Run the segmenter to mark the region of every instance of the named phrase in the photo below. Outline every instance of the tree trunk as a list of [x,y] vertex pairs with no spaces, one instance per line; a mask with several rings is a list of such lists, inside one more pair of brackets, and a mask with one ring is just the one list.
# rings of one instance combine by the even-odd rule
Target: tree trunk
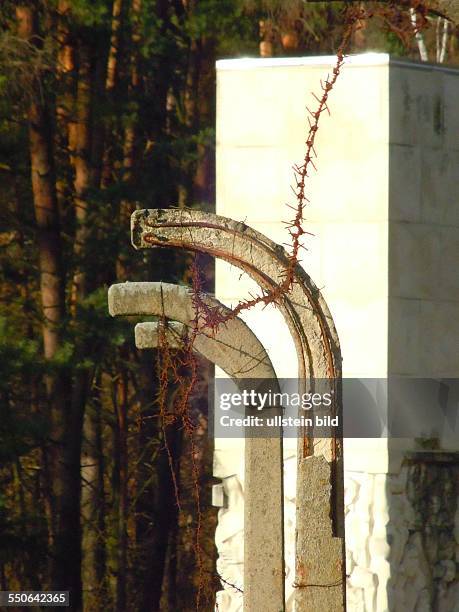
[[62,490],[60,498],[59,520],[55,543],[53,582],[55,590],[69,590],[72,610],[82,610],[81,548],[81,525],[80,521],[81,479],[80,466],[83,420],[85,403],[88,390],[88,376],[86,371],[76,372],[72,392],[72,397],[66,415],[63,442],[62,465]]
[[[53,360],[61,344],[61,326],[63,322],[65,306],[64,297],[64,283],[62,270],[59,216],[55,186],[55,176],[52,149],[53,140],[48,110],[38,96],[30,99],[28,114],[32,188],[37,230],[40,278],[40,291],[43,315],[42,329],[44,358],[49,361]],[[52,582],[55,589],[73,589],[77,604],[79,599],[79,567],[78,562],[71,567],[68,574],[62,575],[61,570],[63,560],[57,546],[61,521],[60,514],[65,503],[63,498],[65,478],[63,466],[62,447],[64,428],[65,382],[62,376],[54,376],[48,375],[45,380],[50,411],[50,428],[51,442],[45,450],[46,457],[49,461],[49,475],[51,479],[51,523],[50,530],[54,547],[52,558]],[[32,6],[21,5],[16,8],[18,35],[32,44],[39,44],[36,13]],[[62,580],[56,579],[59,573]],[[69,558],[65,552],[64,557]]]
[[[139,524],[137,536],[143,546],[147,543],[146,557],[144,562],[145,578],[142,585],[142,597],[139,609],[154,612],[160,612],[167,555],[170,539],[177,524],[178,518],[178,509],[174,483],[167,453],[163,449],[158,458],[156,470],[157,478],[153,515],[154,519],[153,528],[149,525],[144,525],[144,530]],[[166,427],[163,443],[167,445],[172,458],[172,468],[178,480],[180,454],[182,433],[177,422]],[[149,495],[154,496],[151,490]]]
[[83,259],[88,230],[87,223],[88,204],[87,197],[91,179],[91,167],[90,163],[91,153],[91,129],[90,125],[91,107],[91,55],[89,45],[83,42],[79,49],[79,63],[77,93],[77,128],[76,149],[74,162],[75,170],[74,188],[75,192],[75,216],[77,225],[75,235],[74,251],[76,259],[76,271],[74,275],[72,293],[72,309],[74,313],[77,305],[86,296],[86,267]]
[[[140,36],[139,27],[142,5],[141,0],[132,0],[131,13],[132,31],[130,45],[128,100],[136,99],[139,95],[141,90],[141,80],[139,66],[141,60],[139,50]],[[123,156],[122,169],[122,182],[131,186],[134,182],[138,150],[139,146],[138,139],[138,115],[136,114],[127,123],[124,129]],[[122,199],[120,203],[119,220],[120,227],[130,228],[130,217],[136,206],[131,199]],[[128,279],[128,261],[122,249],[116,263],[116,274],[118,281]]]
[[128,408],[128,381],[127,374],[123,371],[117,385],[116,416],[116,453],[118,460],[118,472],[117,477],[119,486],[114,499],[117,509],[117,565],[116,598],[115,608],[116,612],[125,612],[127,599],[127,576],[128,564],[127,559],[128,537],[127,531],[128,509],[128,461],[127,442],[128,426],[127,422]]
[[57,85],[56,126],[57,130],[56,147],[64,169],[57,178],[57,195],[61,220],[65,219],[68,208],[67,203],[69,176],[67,172],[70,162],[73,166],[76,147],[76,119],[75,115],[76,81],[76,55],[75,42],[70,34],[69,23],[71,8],[69,0],[59,0],[58,5],[57,38],[58,42],[57,61],[56,69]]
[[86,411],[84,419],[84,435],[81,466],[82,482],[82,515],[84,520],[83,531],[83,579],[85,598],[85,610],[98,609],[107,602],[106,570],[105,537],[106,537],[105,522],[104,461],[102,441],[101,403],[99,391],[100,387],[100,379],[93,393],[92,407]]
[[[112,103],[118,91],[119,85],[120,64],[123,53],[123,26],[127,5],[126,0],[114,0],[112,10],[111,34],[108,53],[105,86],[105,91],[108,101]],[[101,186],[107,188],[113,181],[113,167],[114,157],[112,144],[109,144],[104,147],[100,178]]]
[[[34,96],[30,102],[28,112],[32,188],[37,229],[39,259],[41,299],[44,318],[43,329],[43,343],[45,359],[52,359],[60,344],[59,326],[62,322],[64,311],[64,287],[62,274],[59,217],[55,187],[55,177],[50,124],[47,110],[43,103],[39,101],[39,96]],[[31,6],[18,6],[16,10],[19,36],[34,43],[38,42],[38,34],[36,24],[36,16]]]

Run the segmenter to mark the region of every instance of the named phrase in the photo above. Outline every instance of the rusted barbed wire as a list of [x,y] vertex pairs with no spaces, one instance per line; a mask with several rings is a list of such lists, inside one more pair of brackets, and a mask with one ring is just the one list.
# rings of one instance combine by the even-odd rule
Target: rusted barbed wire
[[[197,359],[194,353],[194,343],[201,326],[201,301],[202,281],[196,259],[192,265],[192,276],[193,288],[192,303],[195,315],[188,332],[184,337],[178,339],[179,349],[172,352],[167,339],[167,323],[164,313],[164,305],[159,327],[158,342],[158,366],[159,388],[157,400],[159,408],[164,449],[167,454],[178,512],[182,511],[179,488],[175,471],[174,458],[168,442],[167,427],[176,423],[184,432],[189,442],[190,450],[194,497],[196,508],[195,531],[193,540],[193,546],[198,576],[198,583],[196,597],[196,610],[200,609],[201,601],[205,592],[206,583],[203,559],[202,532],[203,516],[199,484],[199,467],[197,459],[198,451],[194,437],[196,427],[191,416],[190,403],[192,394],[198,380],[198,366]],[[168,390],[171,384],[177,388],[177,392],[173,399],[170,411],[168,400]]]
[[227,313],[223,313],[220,308],[207,305],[193,286],[194,301],[200,312],[199,328],[215,332],[221,324],[233,319],[242,312],[261,304],[265,305],[274,304],[290,292],[294,282],[294,273],[296,265],[300,263],[299,254],[302,246],[301,241],[303,236],[309,234],[304,228],[304,212],[309,200],[306,194],[306,181],[309,177],[310,168],[317,170],[314,161],[317,156],[315,144],[322,112],[330,113],[328,103],[329,97],[341,73],[346,54],[354,32],[362,27],[362,22],[377,16],[406,43],[407,37],[419,32],[428,25],[427,18],[428,8],[423,0],[412,0],[410,6],[418,17],[417,27],[413,29],[409,16],[401,23],[401,5],[395,3],[369,8],[362,7],[361,3],[347,6],[345,13],[345,26],[343,36],[336,54],[336,62],[331,74],[327,75],[325,81],[321,81],[321,94],[319,98],[313,91],[312,95],[318,103],[314,111],[307,107],[309,128],[305,143],[306,151],[301,165],[293,165],[295,184],[292,188],[296,199],[296,206],[286,205],[295,212],[294,218],[285,223],[291,239],[290,251],[287,255],[287,265],[282,282],[272,290],[261,290],[260,294],[241,301]]
[[[221,325],[235,318],[241,313],[260,304],[266,306],[277,303],[290,292],[295,281],[295,268],[300,262],[299,256],[302,246],[302,237],[310,233],[304,229],[305,211],[309,200],[306,194],[306,187],[311,168],[317,170],[314,161],[317,157],[315,145],[321,117],[324,112],[330,115],[329,98],[341,73],[350,43],[355,32],[361,28],[364,21],[377,17],[381,19],[384,26],[396,34],[406,46],[413,37],[429,25],[428,17],[431,10],[424,0],[402,0],[389,2],[374,2],[365,7],[360,3],[346,3],[344,14],[344,31],[336,56],[336,61],[331,73],[320,83],[321,93],[312,95],[317,104],[314,110],[307,107],[309,127],[305,143],[306,151],[301,164],[293,166],[295,184],[292,188],[296,201],[294,206],[287,204],[294,212],[293,218],[285,223],[290,239],[287,263],[282,282],[272,290],[261,289],[260,294],[241,301],[227,313],[207,304],[202,296],[202,280],[195,255],[191,268],[193,317],[188,333],[182,340],[180,350],[171,355],[165,332],[165,319],[159,345],[163,356],[159,375],[161,392],[160,413],[163,423],[163,433],[170,469],[174,472],[174,464],[165,433],[166,424],[179,420],[190,441],[190,446],[196,514],[194,550],[198,572],[198,587],[196,595],[196,610],[199,611],[203,595],[210,599],[213,594],[205,591],[210,586],[203,563],[202,530],[203,517],[199,486],[199,467],[196,459],[197,451],[194,439],[195,426],[190,414],[190,398],[197,380],[197,361],[194,352],[194,342],[197,336],[205,330],[215,333]],[[179,386],[180,392],[173,404],[173,414],[168,413],[166,406],[166,397],[171,371],[174,383]],[[173,479],[177,504],[180,512],[180,503],[178,485],[174,474]],[[219,580],[242,594],[241,590],[218,574]],[[415,27],[409,12],[410,8],[415,14]]]

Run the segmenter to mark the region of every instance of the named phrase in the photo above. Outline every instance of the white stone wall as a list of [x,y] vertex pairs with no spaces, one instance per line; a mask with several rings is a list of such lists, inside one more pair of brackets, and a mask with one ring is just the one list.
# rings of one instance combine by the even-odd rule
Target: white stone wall
[[[347,471],[345,481],[345,518],[346,540],[347,603],[349,612],[459,612],[459,457],[452,456],[456,466],[438,466],[434,463],[424,462],[403,465],[397,474],[373,474]],[[227,583],[217,596],[218,610],[228,612],[243,612],[243,505],[244,501],[243,478],[240,473],[223,479],[227,507],[219,511],[216,541],[219,552],[217,569]],[[287,612],[293,611],[294,587],[295,477],[296,457],[291,453],[285,463],[286,603]]]
[[459,608],[459,506],[457,500],[459,493],[459,466],[438,466],[434,463],[422,462],[413,465],[405,464],[398,474],[370,474],[363,472],[347,472],[346,477],[346,560],[348,579],[348,609],[357,612],[376,612],[388,610],[395,612],[457,612]]
[[[432,377],[457,377],[459,336],[459,111],[459,71],[396,61],[383,54],[368,54],[349,59],[330,99],[331,118],[324,114],[317,139],[318,173],[310,179],[305,229],[315,234],[307,239],[302,265],[322,291],[332,313],[340,337],[344,377],[385,377],[390,374]],[[448,512],[458,506],[457,498],[448,498],[450,508],[435,512],[436,496],[421,488],[438,523],[449,526],[452,545],[434,556],[430,539],[417,522],[412,482],[413,467],[403,462],[407,452],[415,447],[414,441],[346,439],[345,444],[346,536],[349,610],[370,612],[439,610],[458,611],[457,552],[458,514],[455,525]],[[292,164],[302,161],[307,122],[306,105],[315,106],[310,91],[318,92],[320,80],[330,71],[335,58],[228,60],[217,64],[217,213],[245,222],[279,243],[287,242],[283,221],[290,219]],[[221,555],[219,566],[223,576],[236,576],[236,585],[242,585],[242,558],[243,448],[216,440],[216,476],[223,477],[229,492],[228,509],[222,510],[216,537]],[[296,377],[296,355],[281,314],[272,307],[247,311],[242,316],[265,345],[279,377]],[[225,304],[233,305],[258,287],[225,262],[216,262],[216,295]],[[286,467],[286,513],[287,597],[293,593],[295,468]],[[241,609],[241,597],[228,591],[221,598],[221,611]],[[458,450],[458,440],[444,437],[439,441],[444,449]],[[295,466],[294,442],[289,441],[287,466]],[[446,537],[440,528],[424,520],[435,537]],[[427,474],[437,469],[426,463]]]

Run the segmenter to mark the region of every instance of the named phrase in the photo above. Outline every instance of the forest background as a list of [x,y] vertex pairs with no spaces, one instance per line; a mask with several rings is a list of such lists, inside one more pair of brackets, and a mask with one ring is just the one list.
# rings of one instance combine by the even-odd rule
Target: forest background
[[[212,610],[219,583],[214,538],[217,510],[211,506],[212,445],[207,435],[207,387],[212,376],[211,365],[199,360],[199,379],[190,408],[196,426],[189,438],[176,420],[163,427],[159,418],[158,353],[135,349],[132,320],[112,320],[107,313],[107,287],[116,281],[157,280],[191,285],[191,258],[166,249],[137,253],[130,245],[129,217],[134,208],[191,207],[213,212],[215,204],[215,60],[227,57],[335,54],[343,36],[343,3],[283,0],[2,0],[0,12],[0,590],[71,590],[71,610],[194,611],[199,592],[201,610]],[[382,51],[417,59],[458,63],[458,29],[434,13],[421,37],[402,38],[383,21],[363,21],[352,37],[349,52]],[[202,257],[198,262],[204,290],[213,291],[213,264]],[[197,512],[202,512],[200,567],[196,561]],[[171,403],[177,386],[171,373],[169,387]],[[178,508],[171,462],[182,502]],[[408,19],[406,6],[400,10],[401,19]],[[197,482],[191,464],[199,466]],[[196,488],[202,508],[196,506]]]

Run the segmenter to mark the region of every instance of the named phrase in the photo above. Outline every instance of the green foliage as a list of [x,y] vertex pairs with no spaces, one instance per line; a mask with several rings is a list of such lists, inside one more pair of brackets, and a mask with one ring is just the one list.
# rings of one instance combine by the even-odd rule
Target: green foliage
[[7,31],[0,31],[0,93],[16,100],[28,101],[36,96],[44,95],[43,84],[44,75],[51,76],[54,68],[53,45],[51,37],[42,39],[41,44],[37,45],[21,39],[14,33]]
[[[161,280],[189,284],[185,271],[189,260],[170,250],[138,253],[130,245],[128,214],[137,202],[140,207],[201,206],[211,210],[214,204],[212,171],[207,174],[204,196],[196,187],[196,170],[211,167],[215,144],[215,59],[259,54],[260,20],[269,23],[274,55],[284,54],[281,35],[292,28],[300,34],[297,54],[334,53],[342,33],[341,3],[307,5],[299,0],[200,0],[192,3],[143,0],[139,14],[125,8],[120,24],[114,89],[106,88],[107,59],[112,38],[112,0],[71,0],[71,10],[64,18],[57,15],[58,0],[31,2],[37,8],[40,34],[35,45],[17,38],[14,14],[17,3],[9,0],[0,4],[0,502],[1,564],[12,585],[39,587],[48,584],[49,510],[46,505],[51,485],[43,457],[49,452],[54,396],[49,394],[50,381],[64,382],[60,427],[74,422],[69,417],[76,381],[86,377],[85,413],[96,421],[90,442],[88,431],[72,430],[68,437],[81,436],[84,448],[100,444],[98,459],[105,491],[101,500],[102,520],[97,522],[98,538],[104,538],[100,559],[106,554],[111,596],[115,600],[115,581],[126,573],[130,590],[137,593],[151,579],[141,543],[135,540],[138,496],[159,482],[161,432],[158,425],[154,364],[134,349],[133,320],[110,318],[107,309],[107,286],[121,280]],[[42,306],[39,248],[47,233],[37,231],[31,178],[28,109],[33,100],[50,120],[44,137],[54,159],[60,227],[61,280],[65,294],[65,311],[56,328],[58,348],[50,360],[43,357],[43,328],[45,323]],[[89,151],[71,156],[68,130],[58,112],[64,110],[72,125],[78,119],[77,74],[83,50],[90,54],[89,79],[82,84],[90,89],[89,124],[76,126],[79,136],[89,129]],[[67,28],[75,64],[64,79],[56,64],[59,47],[58,24]],[[370,25],[366,32],[368,48],[402,53],[397,38]],[[88,162],[87,188],[79,195],[86,208],[85,220],[78,220],[75,178],[75,158]],[[193,568],[182,564],[178,571],[192,576],[176,609],[185,609],[193,592]],[[130,497],[124,518],[120,515],[121,479],[128,474],[125,490]],[[119,569],[122,535],[127,537],[126,567]],[[85,289],[75,300],[75,278],[84,275]],[[158,518],[150,508],[149,529],[156,526]],[[133,141],[130,158],[126,134],[130,129]],[[193,500],[188,499],[187,518],[194,513]],[[212,560],[213,544],[210,536],[206,550]],[[205,508],[206,516],[216,519],[212,509]],[[81,249],[74,246],[83,233]],[[188,541],[182,550],[193,549]]]
[[45,371],[45,367],[40,354],[39,342],[34,339],[27,339],[23,337],[20,330],[14,327],[14,322],[3,316],[0,320],[0,465],[4,465],[9,461],[15,460],[35,448],[42,442],[46,429],[46,423],[40,415],[31,415],[26,391],[29,380],[39,380]]
[[82,25],[88,28],[98,28],[101,26],[107,28],[111,16],[112,0],[72,0],[72,20],[74,24]]
[[257,23],[249,14],[243,1],[239,0],[204,0],[197,3],[196,8],[192,13],[188,15],[183,25],[183,32],[192,40],[198,40],[202,38],[208,38],[210,34],[215,38],[217,47],[217,56],[231,54],[239,55],[249,52],[256,52],[257,36]]
[[26,377],[38,372],[37,368],[44,367],[40,357],[40,344],[38,339],[28,339],[23,336],[22,329],[14,325],[14,321],[10,317],[0,316],[0,388],[7,392],[12,387],[11,381],[21,375]]

